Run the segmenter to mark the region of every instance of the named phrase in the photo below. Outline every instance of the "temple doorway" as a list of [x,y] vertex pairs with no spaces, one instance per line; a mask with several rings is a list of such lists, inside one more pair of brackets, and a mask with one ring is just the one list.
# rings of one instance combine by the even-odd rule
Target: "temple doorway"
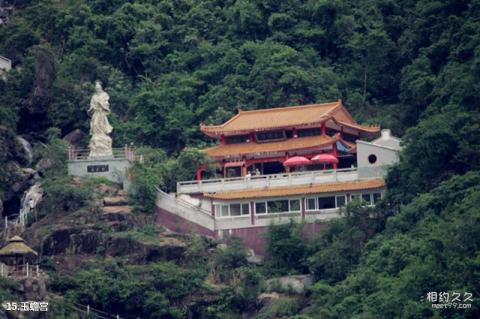
[[276,174],[285,172],[283,164],[280,162],[269,162],[267,163],[263,163],[263,173],[264,175],[271,174]]
[[241,171],[241,167],[229,167],[225,169],[225,177],[227,178],[240,177],[242,176]]

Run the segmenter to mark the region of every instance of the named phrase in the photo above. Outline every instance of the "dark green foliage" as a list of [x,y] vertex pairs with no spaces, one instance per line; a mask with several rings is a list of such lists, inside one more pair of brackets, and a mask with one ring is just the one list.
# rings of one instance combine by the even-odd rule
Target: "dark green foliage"
[[[246,1],[176,1],[141,1],[120,1],[107,5],[105,1],[69,2],[61,5],[54,2],[33,2],[14,15],[9,23],[0,30],[0,51],[23,69],[11,72],[4,96],[0,97],[0,112],[13,127],[39,105],[27,98],[37,91],[37,70],[33,68],[38,50],[45,50],[53,54],[56,73],[53,84],[45,93],[52,98],[46,104],[48,118],[42,127],[58,126],[64,134],[77,127],[86,129],[88,100],[94,78],[102,80],[111,96],[114,128],[114,142],[118,145],[132,141],[141,144],[164,148],[168,154],[181,151],[185,146],[201,144],[203,140],[197,126],[201,121],[218,123],[225,120],[240,108],[247,109],[327,101],[342,98],[359,119],[385,122],[402,131],[406,128],[400,120],[409,118],[407,124],[415,123],[431,99],[424,95],[432,90],[435,69],[430,62],[417,57],[421,41],[410,34],[411,21],[407,18],[415,6],[365,1],[349,3],[322,1],[292,1],[281,3]],[[378,106],[384,104],[395,105],[400,116],[384,120],[388,112]],[[471,44],[462,49],[464,60],[473,54]],[[29,133],[31,127],[19,125],[21,133]],[[443,46],[437,50],[439,57],[447,49]],[[474,25],[464,31],[472,34]],[[8,111],[13,107],[22,112]]]
[[[369,241],[364,250],[359,263],[344,281],[334,286],[329,286],[323,283],[317,283],[313,289],[315,305],[312,309],[312,314],[320,314],[326,318],[370,318],[379,317],[412,318],[416,317],[431,318],[438,316],[449,318],[458,318],[459,311],[452,310],[435,311],[427,301],[421,301],[429,291],[447,291],[467,292],[478,294],[479,270],[478,253],[479,249],[480,217],[478,207],[480,203],[480,175],[476,173],[469,173],[464,176],[457,176],[442,184],[431,192],[418,197],[403,209],[401,213],[389,220],[384,233]],[[480,310],[476,304],[472,302],[472,308],[461,312],[463,318],[476,318]]]
[[0,276],[0,298],[4,301],[19,301],[17,294],[18,294],[20,286],[14,281],[8,278],[2,276],[1,278]]
[[284,318],[282,317],[291,318],[299,312],[300,308],[299,301],[293,297],[282,297],[282,298],[273,302],[273,304],[269,305],[265,308],[261,310],[255,318],[258,319],[267,319]]
[[157,189],[159,187],[163,190],[169,192],[176,190],[176,181],[191,180],[195,178],[196,164],[203,166],[203,162],[207,165],[204,155],[200,153],[195,149],[189,149],[182,152],[177,159],[168,158],[164,151],[146,147],[136,149],[136,153],[143,157],[143,163],[136,162],[131,169],[132,189],[130,196],[135,207],[139,211],[150,213],[154,212]]
[[243,243],[240,239],[236,238],[229,239],[228,245],[223,249],[218,249],[214,258],[212,266],[214,276],[218,281],[223,282],[227,282],[232,280],[234,276],[237,269],[241,267],[245,267],[247,264],[247,255],[245,247]]
[[93,185],[77,185],[73,182],[71,177],[59,177],[50,179],[43,184],[45,194],[45,198],[40,207],[40,211],[45,214],[61,212],[72,212],[86,205],[88,200],[90,200],[92,196]]
[[307,270],[307,258],[309,253],[307,240],[301,235],[302,226],[291,221],[289,224],[279,225],[271,225],[267,234],[267,266],[271,273],[282,275],[287,274],[291,272],[296,273],[305,273]]
[[262,276],[257,269],[250,267],[242,267],[236,269],[229,285],[222,289],[218,293],[219,299],[217,303],[209,308],[208,311],[209,315],[213,318],[235,318],[243,314],[255,311],[258,307],[258,301],[257,299],[261,291],[260,289],[262,280]]
[[365,244],[377,230],[378,220],[373,217],[374,209],[360,206],[360,203],[352,203],[347,208],[345,213],[345,218],[332,221],[322,235],[317,239],[313,241],[313,250],[315,253],[309,257],[309,262],[310,270],[317,280],[323,280],[327,282],[336,282],[345,279],[350,270],[356,266],[358,262]]
[[95,308],[104,310],[111,313],[117,313],[128,318],[133,318],[132,314],[145,318],[184,318],[182,304],[185,299],[199,291],[202,278],[198,271],[184,269],[172,263],[162,263],[151,265],[126,267],[115,263],[110,262],[96,267],[83,269],[71,276],[55,277],[50,286],[52,290],[66,295],[67,301],[79,303],[84,305],[88,304]]

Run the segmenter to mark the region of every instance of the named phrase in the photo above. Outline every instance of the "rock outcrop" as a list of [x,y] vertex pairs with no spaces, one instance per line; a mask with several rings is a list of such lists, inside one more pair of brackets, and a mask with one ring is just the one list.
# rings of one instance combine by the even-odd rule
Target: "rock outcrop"
[[[127,195],[116,187],[111,185],[99,184],[95,187],[101,200],[97,201],[98,206],[81,209],[68,215],[62,212],[52,213],[30,227],[23,235],[43,256],[69,258],[76,261],[76,256],[103,256],[109,258],[121,258],[129,263],[138,264],[160,261],[182,260],[188,244],[183,239],[153,226],[153,220],[132,214]],[[80,184],[82,181],[73,181]]]

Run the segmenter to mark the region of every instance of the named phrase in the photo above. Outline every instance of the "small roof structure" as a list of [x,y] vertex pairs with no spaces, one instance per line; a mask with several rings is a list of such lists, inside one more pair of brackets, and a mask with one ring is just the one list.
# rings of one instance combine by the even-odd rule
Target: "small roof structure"
[[23,256],[30,254],[36,255],[37,257],[38,253],[28,246],[26,245],[25,240],[18,236],[14,236],[8,240],[6,245],[2,248],[0,250],[0,257]]

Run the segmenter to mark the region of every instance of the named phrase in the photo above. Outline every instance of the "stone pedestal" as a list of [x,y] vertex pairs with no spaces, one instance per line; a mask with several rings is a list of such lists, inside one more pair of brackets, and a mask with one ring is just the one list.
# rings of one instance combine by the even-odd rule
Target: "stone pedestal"
[[101,157],[68,161],[68,174],[73,176],[86,177],[103,177],[113,182],[123,184],[123,189],[128,190],[130,186],[130,183],[128,179],[128,170],[132,164],[127,158],[115,158],[112,156],[107,156],[105,157]]

